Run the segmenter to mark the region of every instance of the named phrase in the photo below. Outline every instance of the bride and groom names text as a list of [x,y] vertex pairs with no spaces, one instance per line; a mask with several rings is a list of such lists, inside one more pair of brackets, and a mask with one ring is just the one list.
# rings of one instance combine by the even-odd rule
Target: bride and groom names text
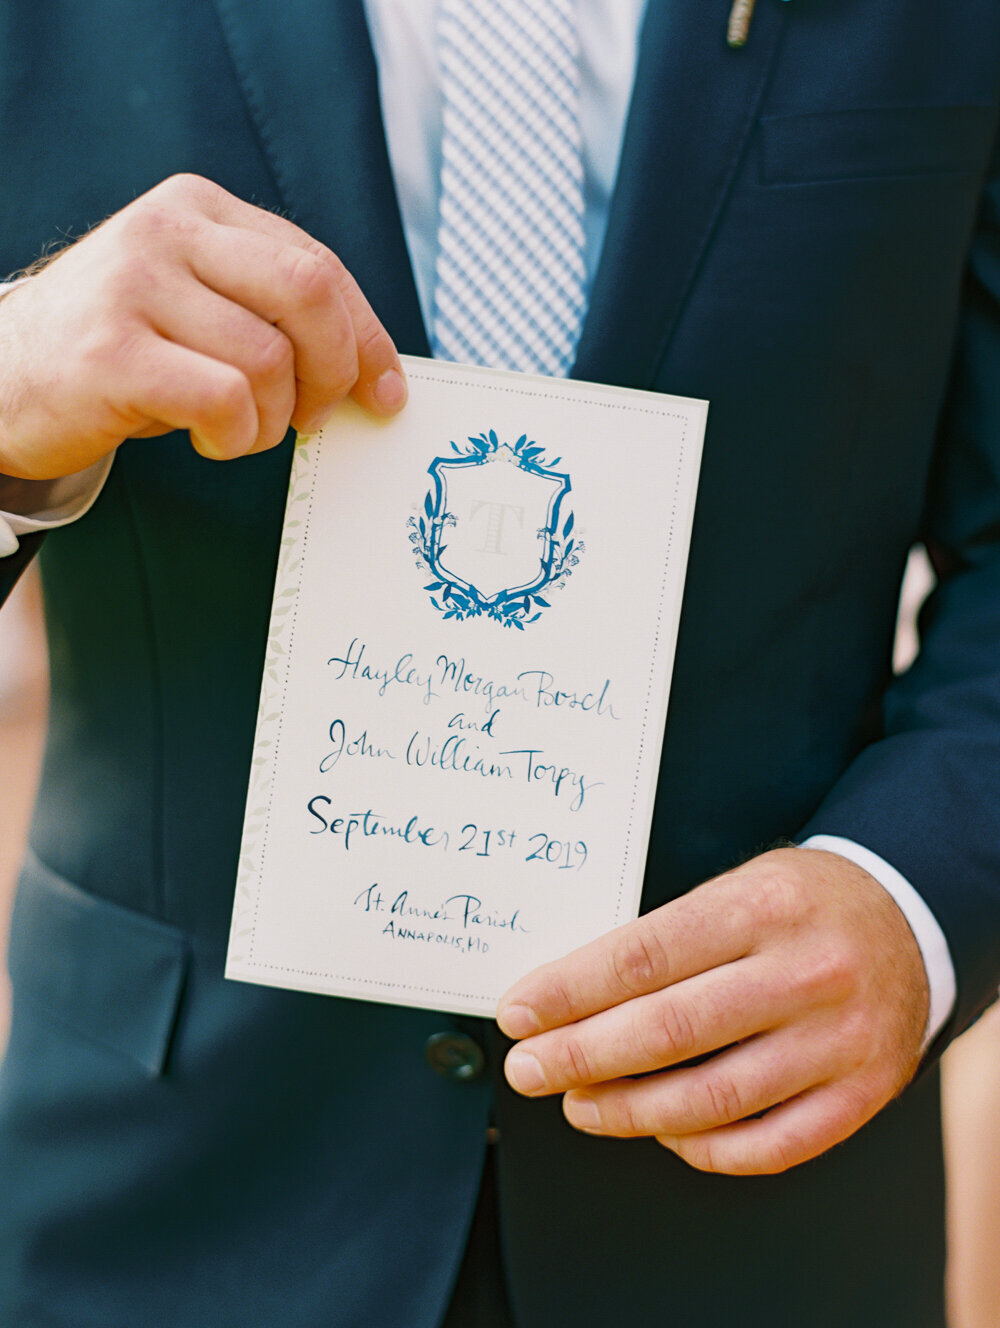
[[[367,644],[354,637],[344,654],[331,656],[327,662],[333,682],[346,680],[370,685],[373,697],[383,698],[393,688],[414,688],[425,706],[454,697],[481,705],[483,718],[473,719],[463,710],[450,714],[443,733],[435,734],[416,729],[396,739],[376,737],[367,723],[354,733],[342,718],[334,718],[328,727],[329,745],[318,765],[321,773],[327,773],[344,758],[401,761],[413,768],[432,767],[443,771],[501,780],[519,780],[548,789],[555,798],[567,801],[571,811],[580,811],[588,793],[603,783],[554,759],[546,759],[546,750],[532,745],[501,746],[503,727],[502,702],[539,710],[555,709],[614,721],[619,718],[613,706],[611,679],[605,679],[599,688],[584,690],[559,687],[553,674],[545,669],[522,670],[511,680],[490,679],[469,667],[468,661],[439,654],[431,668],[420,666],[412,653],[404,653],[388,666],[367,659]],[[483,746],[487,737],[493,746]]]

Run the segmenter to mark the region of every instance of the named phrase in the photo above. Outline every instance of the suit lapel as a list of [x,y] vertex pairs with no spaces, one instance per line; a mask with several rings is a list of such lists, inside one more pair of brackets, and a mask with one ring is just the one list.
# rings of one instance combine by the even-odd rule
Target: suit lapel
[[727,0],[649,0],[618,176],[605,243],[572,376],[639,387],[651,385],[724,204],[758,112],[776,53],[786,7],[769,0],[759,0],[748,45],[733,51],[725,43]]
[[[649,0],[616,189],[573,376],[642,387],[652,383],[746,147],[776,54],[786,5],[759,0],[748,45],[734,52],[725,45],[726,0]],[[380,114],[376,69],[361,0],[316,5],[314,0],[285,0],[279,12],[255,0],[214,0],[236,69],[280,195],[294,221],[336,250],[403,351],[429,353],[394,189]]]
[[257,0],[215,0],[227,44],[280,196],[294,221],[337,252],[402,350],[416,354],[429,353],[393,185],[380,112],[376,69],[361,0],[337,0],[317,5],[314,0],[284,0],[280,6],[263,5]]

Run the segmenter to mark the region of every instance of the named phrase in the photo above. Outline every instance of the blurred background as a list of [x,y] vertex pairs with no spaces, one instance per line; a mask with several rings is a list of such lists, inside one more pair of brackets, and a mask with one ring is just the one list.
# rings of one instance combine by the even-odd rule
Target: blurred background
[[[949,1049],[943,1063],[945,1153],[948,1181],[949,1280],[950,1328],[1000,1328],[1000,1007],[996,1007]],[[46,716],[48,688],[41,592],[36,569],[31,567],[3,608],[0,623],[0,955],[5,954],[10,907],[40,769]],[[918,650],[916,611],[933,583],[933,573],[919,549],[911,557],[903,589],[894,663],[898,672],[907,668]],[[0,967],[0,1056],[6,1039],[9,1016],[9,990],[5,964]]]

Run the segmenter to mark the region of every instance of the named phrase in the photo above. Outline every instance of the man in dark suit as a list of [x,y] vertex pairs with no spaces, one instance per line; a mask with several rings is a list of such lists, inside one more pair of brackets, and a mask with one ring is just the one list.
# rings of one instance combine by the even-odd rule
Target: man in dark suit
[[[279,22],[236,0],[84,6],[65,0],[41,16],[2,10],[10,69],[2,148],[16,209],[2,219],[2,265],[16,269],[56,233],[114,217],[0,302],[0,469],[32,486],[119,455],[93,513],[48,540],[43,555],[53,650],[53,718],[46,773],[13,928],[14,1026],[0,1093],[0,1156],[7,1200],[0,1222],[0,1300],[11,1324],[430,1324],[448,1304],[489,1147],[499,1189],[499,1229],[490,1236],[487,1187],[473,1241],[499,1243],[516,1322],[940,1324],[941,1186],[933,1070],[859,1131],[915,1075],[928,1022],[926,972],[912,927],[866,867],[828,850],[760,846],[819,834],[862,845],[920,894],[943,932],[958,981],[934,1050],[967,1024],[997,985],[1000,876],[996,775],[1000,744],[1000,431],[996,177],[990,174],[1000,95],[1000,19],[984,1],[955,12],[941,0],[760,4],[744,50],[724,46],[725,6],[650,3],[606,240],[574,369],[575,376],[709,397],[712,408],[641,920],[518,985],[501,1008],[501,1027],[522,1042],[502,1077],[504,1039],[481,1022],[225,984],[221,971],[287,462],[286,427],[308,428],[348,390],[373,411],[399,410],[406,395],[394,349],[427,353],[381,129],[375,69],[361,5],[287,4]],[[894,683],[887,667],[900,569],[914,538],[930,544],[943,577],[917,667]],[[702,1173],[785,1172],[750,1181]]]

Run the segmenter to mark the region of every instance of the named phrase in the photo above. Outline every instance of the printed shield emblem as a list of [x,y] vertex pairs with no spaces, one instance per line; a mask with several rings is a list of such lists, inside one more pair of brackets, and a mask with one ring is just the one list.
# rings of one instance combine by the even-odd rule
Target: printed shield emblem
[[411,541],[416,547],[419,563],[436,578],[428,587],[434,605],[447,617],[462,619],[483,614],[520,629],[550,606],[540,593],[569,577],[583,547],[572,538],[574,519],[565,502],[572,485],[568,474],[555,470],[560,458],[546,464],[543,449],[522,436],[515,444],[500,443],[494,430],[469,438],[465,451],[452,442],[455,455],[436,458],[428,468],[433,484],[424,501],[423,516],[410,519]]

